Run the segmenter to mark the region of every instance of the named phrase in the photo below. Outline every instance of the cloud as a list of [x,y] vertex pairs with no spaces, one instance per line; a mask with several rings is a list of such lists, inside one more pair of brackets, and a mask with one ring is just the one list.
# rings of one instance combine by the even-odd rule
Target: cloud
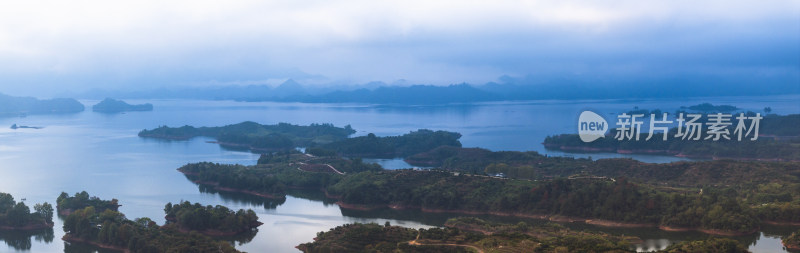
[[61,90],[100,87],[116,88],[221,83],[256,83],[260,80],[295,78],[324,82],[354,82],[408,80],[413,82],[441,84],[491,81],[504,74],[523,76],[534,73],[546,76],[572,75],[578,73],[640,75],[697,72],[706,69],[766,69],[797,77],[800,67],[800,2],[790,1],[380,1],[12,1],[0,3],[0,90],[48,87]]

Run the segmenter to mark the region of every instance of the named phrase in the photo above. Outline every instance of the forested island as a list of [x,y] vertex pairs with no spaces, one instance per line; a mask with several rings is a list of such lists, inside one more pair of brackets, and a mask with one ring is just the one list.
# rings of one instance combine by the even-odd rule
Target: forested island
[[224,206],[203,206],[198,203],[193,204],[187,201],[174,205],[171,203],[166,204],[164,210],[166,214],[165,219],[177,225],[178,229],[184,231],[197,231],[206,235],[215,236],[230,236],[239,234],[253,230],[264,223],[258,222],[258,216],[251,210],[246,211],[242,209],[235,211],[231,210]]
[[34,212],[32,213],[29,207],[24,202],[16,202],[11,194],[0,192],[0,230],[35,230],[53,227],[53,220],[52,220],[54,211],[52,205],[46,202],[34,205]]
[[454,146],[460,147],[461,145],[458,139],[462,136],[458,133],[445,131],[434,131],[426,129],[421,129],[403,135],[397,136],[378,137],[373,134],[346,139],[320,146],[322,149],[331,150],[340,155],[350,157],[385,158],[405,157],[430,150],[443,145]]
[[25,116],[28,114],[45,114],[68,113],[74,113],[81,112],[85,109],[84,105],[74,99],[68,98],[39,99],[31,97],[16,97],[7,95],[0,93],[0,116]]
[[235,148],[266,152],[291,149],[302,146],[309,146],[328,143],[344,139],[356,132],[349,125],[343,127],[336,127],[331,124],[313,124],[306,126],[294,125],[286,123],[281,123],[274,125],[264,125],[248,121],[240,123],[218,127],[200,127],[186,126],[175,128],[164,126],[150,130],[143,130],[138,133],[140,137],[174,140],[185,140],[200,136],[215,138],[220,145]]
[[106,98],[99,103],[92,106],[92,110],[95,112],[110,113],[126,112],[133,111],[153,111],[153,105],[149,103],[134,105],[129,104],[121,100],[117,100],[110,98]]
[[404,157],[430,150],[443,145],[455,146],[460,147],[460,133],[422,129],[397,136],[379,137],[371,133],[365,136],[346,138],[356,131],[349,125],[342,128],[336,127],[331,124],[312,124],[308,126],[303,126],[280,123],[276,125],[263,125],[250,121],[219,127],[203,127],[197,128],[190,126],[175,128],[164,126],[150,130],[141,130],[138,135],[142,137],[176,140],[184,140],[199,136],[216,138],[220,145],[233,148],[242,148],[264,153],[289,150],[298,147],[305,147],[309,149],[311,154],[324,156],[329,155],[337,155],[360,158],[387,158]]
[[[338,199],[341,207],[350,209],[411,208],[431,212],[447,212],[529,217],[563,221],[579,221],[604,226],[637,227],[658,227],[664,230],[696,230],[712,234],[729,235],[751,234],[763,223],[780,224],[800,224],[800,162],[745,162],[723,161],[681,162],[666,164],[648,164],[626,159],[609,159],[593,160],[543,156],[533,152],[501,152],[453,147],[439,147],[433,153],[440,154],[430,161],[438,165],[436,170],[403,170],[387,171],[355,161],[333,156],[321,157],[296,153],[264,155],[257,166],[226,165],[209,163],[188,164],[178,169],[196,183],[215,186],[219,189],[275,198],[283,197],[287,188],[321,189],[330,197]],[[505,172],[506,178],[484,175]]]
[[90,206],[94,208],[96,212],[102,212],[108,209],[114,211],[118,211],[119,204],[117,199],[107,200],[103,200],[98,197],[89,195],[85,190],[74,194],[73,196],[69,196],[69,194],[62,192],[56,199],[58,214],[62,216],[67,216],[74,211],[77,210],[83,209]]
[[[164,209],[167,217],[176,222],[160,226],[148,218],[138,218],[134,220],[127,219],[124,214],[110,208],[100,211],[92,205],[74,211],[65,218],[63,230],[67,233],[62,239],[71,242],[87,243],[102,248],[131,252],[239,252],[228,242],[215,239],[203,234],[212,234],[216,236],[243,229],[249,230],[260,224],[252,210],[234,212],[222,206],[212,207],[206,207],[185,202],[177,205],[167,204]],[[64,198],[61,200],[82,198],[82,192],[73,197]],[[106,200],[93,201],[92,204],[99,204],[113,202]]]
[[[388,223],[383,225],[354,223],[336,227],[324,232],[319,232],[313,242],[301,244],[296,247],[306,253],[325,252],[358,252],[367,251],[390,252],[564,252],[636,252],[628,246],[633,242],[641,240],[635,237],[614,236],[609,234],[574,231],[555,223],[548,223],[541,225],[531,225],[521,222],[516,224],[494,223],[475,218],[455,218],[447,221],[444,228],[416,229],[393,226]],[[748,252],[746,248],[738,242],[730,239],[709,238],[705,240],[683,242],[673,245],[659,252]]]
[[765,115],[760,124],[758,140],[753,141],[749,139],[738,141],[735,137],[730,140],[722,139],[716,141],[710,140],[686,140],[679,138],[673,138],[677,133],[677,128],[670,129],[667,140],[662,140],[663,134],[656,132],[651,140],[645,140],[649,133],[641,133],[638,140],[619,140],[614,138],[616,131],[612,128],[605,137],[588,143],[581,141],[577,134],[564,134],[546,137],[543,144],[549,149],[577,152],[607,152],[645,154],[670,155],[685,157],[715,159],[761,160],[800,161],[800,127],[800,114],[784,115]]

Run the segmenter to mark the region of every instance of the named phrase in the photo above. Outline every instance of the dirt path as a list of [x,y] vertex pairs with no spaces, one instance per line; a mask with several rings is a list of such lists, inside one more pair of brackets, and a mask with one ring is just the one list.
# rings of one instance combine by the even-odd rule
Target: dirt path
[[[335,173],[342,175],[344,175],[346,174],[342,172],[336,169],[336,168],[329,164],[322,164],[324,165],[331,169]],[[303,165],[309,165],[303,162],[296,162],[302,166]],[[298,167],[297,169],[301,171],[308,172]]]
[[345,173],[339,171],[329,164],[323,164],[325,165],[337,173],[341,175],[344,175]]
[[472,249],[478,252],[479,253],[484,253],[484,251],[479,248],[475,246],[463,244],[459,244],[439,243],[425,244],[417,242],[419,239],[421,233],[419,231],[416,239],[406,242],[410,245],[423,246],[449,246],[464,247]]

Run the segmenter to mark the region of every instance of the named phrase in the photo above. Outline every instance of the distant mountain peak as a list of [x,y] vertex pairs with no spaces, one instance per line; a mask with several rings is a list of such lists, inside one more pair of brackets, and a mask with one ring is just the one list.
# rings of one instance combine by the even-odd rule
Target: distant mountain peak
[[271,92],[274,97],[283,97],[303,95],[308,95],[305,89],[303,86],[292,79],[288,79],[277,87]]
[[303,86],[292,79],[290,79],[292,78],[288,79],[279,85],[278,87],[287,86],[289,87],[294,86],[298,86],[302,87]]

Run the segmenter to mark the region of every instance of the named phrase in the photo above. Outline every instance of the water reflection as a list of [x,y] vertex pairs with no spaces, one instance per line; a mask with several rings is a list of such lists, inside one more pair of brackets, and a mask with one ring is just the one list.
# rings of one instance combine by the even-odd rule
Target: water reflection
[[92,245],[84,243],[76,243],[64,242],[64,253],[117,253],[120,251],[111,250],[102,248]]
[[329,198],[325,195],[323,191],[311,189],[288,189],[286,194],[291,196],[305,199],[315,201],[321,202],[325,206],[335,205],[336,199]]
[[54,232],[53,228],[47,228],[43,229],[29,231],[0,231],[0,240],[6,243],[10,247],[18,251],[30,250],[33,244],[32,238],[38,242],[51,243],[54,239]]
[[266,209],[275,209],[286,202],[286,198],[274,199],[233,192],[219,191],[208,185],[198,184],[198,188],[201,193],[208,194],[216,194],[220,196],[225,202],[229,203],[233,203],[237,205],[245,205],[262,206]]
[[240,246],[246,244],[250,242],[254,239],[258,232],[258,229],[254,229],[243,233],[232,236],[218,237],[214,237],[214,238],[230,242],[232,245],[236,246],[236,245]]

